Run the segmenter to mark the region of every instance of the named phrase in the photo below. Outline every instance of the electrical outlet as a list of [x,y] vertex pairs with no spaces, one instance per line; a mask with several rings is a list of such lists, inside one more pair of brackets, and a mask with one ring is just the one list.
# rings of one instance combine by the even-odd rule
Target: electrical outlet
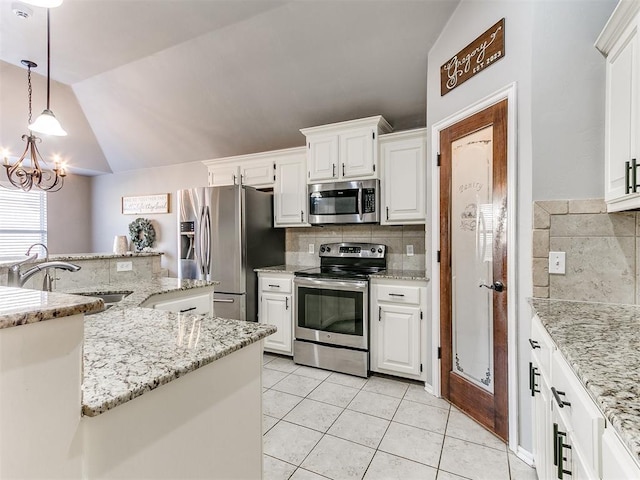
[[564,276],[566,268],[566,252],[549,252],[549,264],[548,268],[549,274],[560,274]]
[[413,256],[414,254],[414,246],[412,245],[406,245],[406,255],[409,256]]
[[131,261],[126,261],[122,262],[117,262],[117,272],[131,271],[133,270]]
[[310,243],[308,245],[308,253],[310,254],[314,254],[314,244]]

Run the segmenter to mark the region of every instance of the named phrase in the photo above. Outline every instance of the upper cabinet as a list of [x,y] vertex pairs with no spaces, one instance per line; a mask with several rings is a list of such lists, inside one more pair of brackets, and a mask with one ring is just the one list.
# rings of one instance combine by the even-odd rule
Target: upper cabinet
[[274,227],[300,227],[309,226],[308,221],[307,188],[305,179],[306,175],[306,161],[304,148],[289,149],[286,154],[282,153],[276,160],[276,177],[274,189]]
[[427,135],[426,128],[380,136],[380,154],[383,172],[381,184],[383,209],[381,213],[381,224],[387,225],[402,224],[424,224],[426,220],[426,143]]
[[245,185],[260,188],[266,188],[273,187],[275,180],[275,161],[278,155],[279,151],[274,151],[212,160],[208,160],[203,162],[208,168],[208,186]]
[[391,131],[391,127],[381,115],[362,119],[308,128],[299,130],[307,137],[307,182],[312,183],[338,181],[353,179],[361,179],[378,178],[378,136]]
[[596,42],[596,48],[606,56],[606,100],[605,123],[605,199],[608,211],[612,212],[640,208],[640,172],[639,142],[640,86],[640,74],[638,67],[640,60],[638,37],[640,2],[620,1]]

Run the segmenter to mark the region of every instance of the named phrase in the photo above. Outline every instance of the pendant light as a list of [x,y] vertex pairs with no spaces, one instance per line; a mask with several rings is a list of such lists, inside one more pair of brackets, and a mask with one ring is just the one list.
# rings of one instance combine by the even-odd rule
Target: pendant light
[[50,108],[50,9],[47,7],[47,104],[46,108],[36,120],[36,121],[29,125],[29,129],[34,132],[48,135],[61,136],[66,136],[67,132],[63,129]]
[[[34,186],[40,190],[55,192],[62,188],[66,174],[65,166],[59,160],[55,160],[55,165],[52,171],[42,169],[41,164],[46,165],[39,152],[37,146],[41,139],[37,137],[31,132],[22,136],[22,138],[26,143],[25,150],[15,164],[10,164],[8,158],[8,151],[3,153],[7,179],[15,187],[29,192]],[[37,64],[28,60],[22,60],[22,64],[26,66],[28,71],[28,96],[29,114],[28,121],[31,122],[32,109],[31,100],[32,95],[31,76],[31,69],[37,67]],[[28,166],[23,163],[26,160],[30,161]]]

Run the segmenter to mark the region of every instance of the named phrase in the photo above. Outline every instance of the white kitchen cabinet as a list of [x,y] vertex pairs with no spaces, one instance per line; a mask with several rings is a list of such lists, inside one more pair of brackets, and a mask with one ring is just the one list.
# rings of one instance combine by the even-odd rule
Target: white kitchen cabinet
[[633,459],[631,454],[622,442],[616,432],[609,426],[605,431],[602,438],[602,480],[636,479],[640,479],[640,467]]
[[213,187],[239,184],[240,172],[240,164],[221,164],[223,165],[209,166],[208,169],[208,186]]
[[605,134],[605,200],[609,212],[640,208],[640,160],[639,153],[640,143],[639,138],[640,90],[640,74],[639,70],[640,53],[638,37],[640,2],[620,2],[596,42],[596,46],[606,57]]
[[381,115],[362,119],[308,128],[299,130],[307,137],[307,182],[312,183],[360,179],[378,178],[379,174],[378,161],[378,135],[391,132],[391,127]]
[[265,273],[259,272],[258,276],[260,299],[258,317],[259,323],[275,325],[278,331],[264,339],[264,350],[287,355],[293,355],[293,297],[292,293],[293,285],[293,275],[289,273],[280,274],[271,272]]
[[240,175],[241,184],[257,188],[268,187],[273,185],[275,181],[275,159],[267,159],[263,161],[258,161],[241,164],[241,177]]
[[307,184],[305,180],[306,172],[306,163],[304,149],[292,149],[288,155],[276,159],[274,195],[274,227],[301,227],[308,226]]
[[371,284],[371,340],[370,351],[372,371],[419,380],[426,380],[426,370],[425,366],[428,328],[425,321],[426,305],[426,282],[420,281],[373,278]]
[[425,128],[406,132],[388,134],[380,137],[380,154],[383,173],[381,183],[383,206],[381,218],[381,224],[386,225],[416,224],[426,224],[426,145],[427,133]]
[[158,294],[152,296],[141,304],[142,307],[151,308],[179,313],[202,314],[213,314],[213,287],[206,287],[206,288],[177,291],[164,294]]

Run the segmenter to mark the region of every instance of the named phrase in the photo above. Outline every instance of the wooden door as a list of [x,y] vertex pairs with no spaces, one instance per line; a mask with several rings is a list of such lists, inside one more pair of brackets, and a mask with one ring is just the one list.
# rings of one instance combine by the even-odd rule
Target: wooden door
[[507,223],[507,99],[498,103],[459,122],[440,132],[441,165],[440,172],[440,234],[441,256],[440,271],[441,293],[441,391],[443,396],[506,441],[508,437],[508,376],[507,337],[507,228],[514,228]]

